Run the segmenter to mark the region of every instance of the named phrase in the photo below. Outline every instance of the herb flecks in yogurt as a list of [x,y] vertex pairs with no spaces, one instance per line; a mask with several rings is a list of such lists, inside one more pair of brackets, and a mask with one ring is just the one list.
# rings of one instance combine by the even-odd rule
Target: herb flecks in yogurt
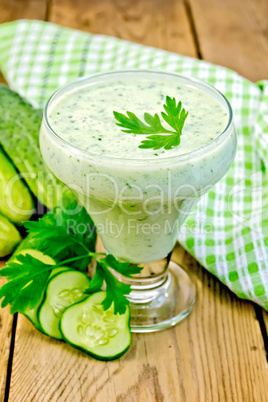
[[[154,76],[143,72],[142,78],[137,79],[134,72],[119,80],[120,73],[110,77],[108,82],[95,82],[90,79],[80,82],[77,88],[69,92],[64,90],[48,109],[50,125],[65,142],[52,135],[43,124],[41,131],[40,140],[42,153],[48,166],[54,174],[76,192],[81,202],[92,216],[103,241],[105,249],[120,259],[137,264],[160,260],[171,251],[175,244],[183,224],[191,209],[203,194],[225,174],[233,161],[236,144],[235,132],[232,126],[222,137],[218,138],[228,124],[227,104],[209,87],[201,91],[193,85],[176,85],[181,81],[181,77],[157,81]],[[146,135],[124,133],[115,123],[113,110],[123,113],[129,109],[137,116],[142,117],[145,111],[151,114],[157,113],[164,127],[169,128],[161,114],[165,100],[160,97],[164,94],[182,101],[183,107],[189,112],[180,137],[180,145],[169,150],[162,148],[158,150],[139,148],[141,141],[146,139]],[[201,226],[196,228],[189,225],[190,234],[197,230],[214,230]],[[72,115],[77,123],[69,123],[68,115]],[[106,112],[99,113],[104,107]],[[73,131],[79,125],[79,131]],[[215,143],[205,147],[216,139]],[[119,92],[125,96],[118,96]]]
[[[122,132],[130,134],[154,134],[148,136],[145,140],[141,141],[139,148],[157,150],[163,148],[169,150],[179,145],[183,127],[188,114],[182,106],[181,101],[177,103],[174,97],[172,98],[166,95],[166,102],[163,106],[166,113],[161,112],[161,116],[165,121],[173,130],[167,129],[163,126],[157,113],[153,115],[149,113],[144,113],[144,119],[147,124],[146,124],[133,113],[128,111],[126,112],[127,116],[121,113],[114,111],[113,113],[115,118],[118,122],[115,124],[123,128]],[[164,133],[170,135],[159,135]]]
[[[180,85],[179,89],[173,82],[167,82],[163,80],[154,80],[144,79],[137,81],[130,79],[115,79],[105,83],[98,83],[88,84],[81,88],[70,91],[59,101],[55,102],[53,109],[49,113],[49,123],[61,138],[79,149],[104,156],[110,156],[129,159],[158,159],[185,154],[201,148],[218,137],[225,128],[228,122],[226,111],[219,101],[210,95],[188,85]],[[116,125],[113,113],[114,109],[121,114],[129,110],[137,116],[142,117],[145,111],[151,115],[158,114],[162,125],[172,130],[166,123],[161,114],[165,100],[165,94],[182,102],[183,107],[189,113],[184,125],[182,134],[180,138],[180,145],[169,149],[161,148],[158,152],[151,148],[140,148],[141,141],[146,140],[148,135],[132,134],[127,134],[121,131],[121,127]],[[102,141],[97,139],[102,137]]]

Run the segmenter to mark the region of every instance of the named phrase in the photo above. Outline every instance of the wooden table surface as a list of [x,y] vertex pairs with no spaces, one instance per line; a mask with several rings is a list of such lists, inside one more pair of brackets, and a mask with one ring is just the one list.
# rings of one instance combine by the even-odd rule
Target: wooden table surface
[[[107,363],[94,360],[62,343],[42,335],[21,315],[10,316],[8,309],[0,310],[0,402],[45,401],[87,402],[92,401],[142,402],[161,401],[229,401],[268,401],[267,338],[268,321],[267,314],[259,307],[239,299],[229,292],[226,287],[209,274],[191,257],[177,245],[172,258],[190,271],[197,285],[198,298],[192,314],[176,327],[153,334],[134,334],[132,345],[128,353],[116,361]],[[45,20],[90,32],[105,34],[199,58],[232,68],[253,81],[268,77],[268,0],[81,0],[0,0],[0,23],[25,18]]]

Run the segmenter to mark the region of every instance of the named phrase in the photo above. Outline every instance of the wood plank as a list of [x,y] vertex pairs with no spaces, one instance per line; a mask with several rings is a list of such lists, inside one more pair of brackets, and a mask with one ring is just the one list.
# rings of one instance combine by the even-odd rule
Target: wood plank
[[[45,19],[47,6],[46,0],[0,0],[0,23],[12,21],[20,18],[37,19]],[[0,385],[0,401],[4,401],[5,395],[6,383],[11,379],[7,378],[8,361],[9,361],[12,333],[13,317],[9,313],[9,308],[4,309],[0,308]],[[1,72],[0,73],[0,83],[7,84]],[[4,278],[0,278],[0,288],[5,282]],[[0,261],[0,270],[4,265],[4,261]]]
[[[255,400],[266,401],[266,392],[268,384],[268,369],[262,335],[260,330],[259,323],[256,317],[253,304],[239,299],[217,280],[203,269],[181,247],[177,247],[172,258],[194,275],[196,280],[199,303],[202,303],[202,308],[198,303],[196,311],[193,310],[191,326],[189,333],[192,343],[189,353],[193,355],[192,364],[196,363],[196,377],[198,384],[205,384],[206,392],[206,398],[193,394],[193,400],[219,400],[227,401],[232,400],[241,400],[246,401]],[[200,355],[200,359],[195,357]]]
[[256,1],[252,0],[187,0],[191,8],[200,46],[202,56],[205,60],[228,67],[237,71],[242,75],[253,81],[268,78],[268,42],[267,38],[268,22],[268,4],[267,0],[260,0]]
[[25,18],[30,19],[45,19],[46,15],[46,0],[0,0],[0,8],[1,12],[0,15],[0,23],[12,21],[19,19]]
[[264,310],[262,310],[263,320],[266,332],[266,334],[264,334],[264,339],[266,343],[267,357],[267,362],[268,360],[268,312]]
[[6,84],[6,81],[1,72],[0,73],[0,83]]
[[[0,363],[1,361],[0,368],[0,401],[4,401],[5,392],[7,375],[8,361],[9,360],[10,348],[12,333],[12,329],[13,317],[9,313],[9,309],[7,308],[4,309],[0,308]],[[0,288],[6,281],[2,278],[0,278]],[[0,270],[4,266],[4,262],[0,260]]]
[[66,26],[87,31],[92,33],[107,34],[127,40],[161,48],[172,51],[191,56],[196,56],[196,52],[185,8],[182,0],[167,0],[164,2],[161,0],[111,0],[93,0],[89,1],[85,0],[54,0],[50,9],[49,20],[56,23]]
[[260,309],[258,306],[256,309],[257,316],[259,321],[260,327],[262,333],[264,346],[266,354],[267,364],[268,362],[268,312],[263,309]]
[[170,402],[187,401],[254,401],[265,401],[268,384],[268,375],[262,337],[252,304],[239,300],[228,291],[214,278],[206,273],[181,247],[177,247],[173,255],[173,259],[188,267],[197,284],[198,292],[197,304],[189,317],[178,325],[171,329],[151,334],[134,334],[132,344],[128,353],[117,361],[105,363],[96,361],[60,342],[51,339],[38,332],[23,316],[19,316],[10,394],[10,401],[72,401],[76,402],[89,401],[149,401],[166,401]]

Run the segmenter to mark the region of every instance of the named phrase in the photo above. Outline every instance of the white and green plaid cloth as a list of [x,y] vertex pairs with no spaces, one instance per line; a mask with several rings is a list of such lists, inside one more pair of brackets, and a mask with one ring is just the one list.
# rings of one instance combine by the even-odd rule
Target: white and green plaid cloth
[[202,199],[186,222],[179,236],[180,243],[208,270],[216,276],[236,294],[242,298],[251,300],[268,309],[268,178],[266,171],[268,167],[268,81],[254,84],[228,69],[205,62],[154,48],[148,47],[101,35],[93,35],[43,22],[22,20],[0,25],[0,68],[11,87],[29,100],[38,108],[42,108],[49,97],[58,87],[78,77],[102,71],[121,69],[151,69],[178,73],[199,78],[212,84],[225,94],[232,106],[238,137],[238,150],[234,164],[225,177],[211,190]]

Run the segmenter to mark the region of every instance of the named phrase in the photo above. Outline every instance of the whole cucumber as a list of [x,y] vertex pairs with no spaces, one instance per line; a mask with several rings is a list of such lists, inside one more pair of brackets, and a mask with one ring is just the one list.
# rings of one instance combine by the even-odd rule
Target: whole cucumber
[[68,200],[72,201],[76,198],[73,193],[48,170],[41,155],[39,144],[39,132],[42,119],[41,113],[35,109],[18,94],[4,85],[0,85],[0,143],[23,177],[31,190],[41,203],[49,208],[52,208],[58,205],[63,197]]
[[16,249],[10,257],[8,261],[9,262],[11,262],[15,260],[17,255],[21,254],[24,250],[29,249],[37,249],[36,246],[36,242],[32,234],[28,234],[20,243]]
[[6,218],[4,216],[0,215],[0,257],[4,257],[10,254],[18,243],[20,242],[21,238],[21,237],[18,231],[14,225]]
[[34,209],[34,204],[30,193],[26,185],[22,181],[16,170],[0,148],[0,213],[4,215],[12,222],[16,224],[21,225],[23,221],[29,220],[33,213]]

